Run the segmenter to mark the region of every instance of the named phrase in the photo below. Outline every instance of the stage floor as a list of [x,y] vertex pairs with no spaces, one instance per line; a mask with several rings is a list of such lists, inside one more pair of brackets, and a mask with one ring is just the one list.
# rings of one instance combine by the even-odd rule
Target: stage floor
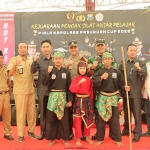
[[[104,143],[98,147],[93,144],[94,145],[90,145],[88,144],[84,141],[82,142],[83,146],[80,148],[76,147],[75,142],[75,137],[71,142],[70,140],[71,145],[70,147],[66,147],[63,145],[61,140],[58,140],[56,144],[51,147],[47,146],[48,141],[44,139],[44,140],[41,141],[35,140],[32,139],[27,136],[25,136],[25,140],[23,143],[19,143],[17,140],[17,130],[16,126],[12,126],[12,132],[13,130],[12,136],[16,139],[13,141],[9,141],[3,138],[3,126],[1,121],[0,124],[0,150],[55,150],[68,149],[72,150],[73,149],[82,149],[101,150],[119,150],[123,149],[124,150],[129,149],[129,137],[127,136],[123,137],[123,141],[124,145],[123,147],[118,147],[108,136],[108,128],[106,128],[106,133]],[[145,150],[150,149],[150,137],[142,137],[139,142],[135,143],[132,144],[134,150]],[[37,125],[35,134],[39,135],[40,131],[39,125],[38,127]],[[94,133],[95,134],[96,129],[95,128],[91,128],[91,137]],[[147,129],[147,127],[144,123],[142,126],[142,127],[144,133]],[[27,126],[26,128],[26,134],[27,132]],[[122,129],[122,126],[121,127]]]

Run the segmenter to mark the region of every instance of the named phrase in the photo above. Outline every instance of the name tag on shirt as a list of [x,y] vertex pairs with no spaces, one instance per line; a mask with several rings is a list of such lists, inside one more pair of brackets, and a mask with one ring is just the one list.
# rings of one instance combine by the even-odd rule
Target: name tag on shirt
[[62,79],[66,79],[66,73],[62,73]]
[[23,68],[19,68],[18,70],[19,74],[23,74]]
[[23,67],[21,63],[19,65],[18,63],[17,69],[18,67],[18,72],[19,74],[23,74]]
[[112,78],[117,78],[117,73],[112,73]]

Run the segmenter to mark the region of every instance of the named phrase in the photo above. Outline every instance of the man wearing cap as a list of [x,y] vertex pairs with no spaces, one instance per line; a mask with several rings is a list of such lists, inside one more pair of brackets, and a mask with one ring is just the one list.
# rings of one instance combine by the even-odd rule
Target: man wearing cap
[[[102,68],[104,68],[104,66],[102,62],[102,55],[105,51],[106,47],[105,43],[105,39],[99,39],[95,41],[95,49],[97,53],[93,56],[89,58],[88,65],[89,70],[88,71],[89,76],[91,76],[96,72]],[[112,66],[113,68],[117,68],[117,65],[115,61],[113,59],[112,64]],[[95,87],[93,91],[95,91],[94,96],[95,98],[94,99],[96,103],[97,96],[96,96],[98,92],[97,93]],[[112,136],[111,131],[110,129],[109,135],[112,139],[113,138],[113,134]],[[96,133],[93,137],[92,135],[92,139],[95,140],[96,138]],[[97,112],[95,109],[95,113]]]
[[43,75],[43,79],[42,81],[45,86],[48,85],[49,95],[47,107],[46,119],[45,134],[46,139],[50,141],[48,145],[51,146],[56,143],[56,140],[61,138],[63,140],[63,144],[66,146],[67,146],[71,145],[66,141],[69,140],[69,109],[66,107],[71,107],[72,105],[72,101],[73,99],[72,94],[69,89],[69,87],[71,83],[71,78],[70,73],[68,70],[68,69],[62,67],[63,62],[64,60],[64,56],[65,56],[64,52],[61,52],[56,49],[53,54],[52,56],[54,64],[54,66],[49,66],[47,72]]
[[20,43],[18,46],[18,51],[19,55],[15,57],[13,57],[10,61],[7,69],[9,72],[9,76],[13,76],[13,92],[15,100],[16,108],[17,127],[18,135],[18,142],[24,142],[25,128],[26,115],[27,115],[28,127],[28,132],[27,134],[30,138],[35,139],[36,139],[36,135],[34,134],[36,125],[36,120],[35,101],[35,91],[34,87],[33,74],[31,73],[31,69],[32,59],[29,57],[27,57],[27,51],[28,51],[26,43]]
[[32,39],[28,45],[28,53],[31,58],[35,58],[34,57],[36,53],[36,45]]
[[[70,57],[65,59],[64,61],[64,65],[68,70],[69,68],[69,71],[71,75],[71,79],[75,78],[78,74],[77,67],[78,64],[82,59],[86,61],[87,63],[87,59],[83,57],[79,56],[78,52],[79,50],[78,44],[77,42],[73,40],[74,41],[69,42],[69,44],[68,44],[70,55],[71,53]],[[69,126],[70,134],[70,139],[72,139],[74,135],[73,134],[73,128],[72,130],[73,124],[73,118],[72,114],[73,116],[72,107],[70,110],[70,114],[69,118],[70,116],[69,124],[70,122]],[[85,139],[84,134],[82,138],[84,141]],[[75,94],[73,96],[75,99]]]
[[111,53],[109,52],[104,52],[102,56],[102,61],[104,65],[104,68],[102,68],[95,73],[94,74],[92,78],[93,84],[98,90],[99,91],[98,98],[96,102],[96,106],[98,114],[97,115],[97,129],[96,138],[98,141],[94,144],[97,146],[98,146],[104,142],[105,130],[105,126],[108,121],[110,121],[111,128],[112,134],[113,134],[115,143],[119,146],[123,146],[120,128],[119,117],[118,105],[119,91],[121,89],[126,89],[128,92],[130,88],[131,87],[127,86],[125,87],[124,79],[123,76],[120,71],[119,71],[111,66],[112,65],[113,57]]
[[49,66],[53,66],[53,64],[51,54],[52,49],[51,42],[50,40],[46,39],[41,42],[41,47],[42,55],[39,55],[39,53],[36,53],[35,57],[34,55],[34,60],[31,66],[31,71],[32,73],[36,73],[38,71],[39,74],[38,75],[37,92],[38,100],[39,104],[40,118],[40,136],[38,136],[38,140],[43,140],[44,138],[45,123],[46,119],[46,110],[48,99],[49,92],[48,89],[48,85],[43,85],[42,83],[42,79],[43,75],[47,70]]
[[[131,44],[127,46],[127,50],[128,60],[126,61],[127,79],[128,84],[130,87],[129,98],[130,110],[133,115],[135,122],[135,126],[133,132],[134,138],[133,136],[132,142],[137,142],[141,139],[140,138],[142,131],[141,111],[141,99],[142,83],[147,74],[146,67],[145,63],[143,61],[137,60],[136,56],[137,54],[137,47],[133,44]],[[129,126],[128,117],[127,102],[126,95],[125,91],[122,91],[123,102],[124,114],[124,127],[122,131],[122,136],[130,135],[129,134]],[[121,65],[120,63],[119,69],[124,75],[124,71],[122,63]]]
[[10,78],[8,74],[6,66],[3,65],[4,58],[3,55],[2,51],[0,51],[0,80],[1,78],[0,85],[0,114],[2,117],[4,128],[4,138],[6,138],[8,140],[13,140],[15,139],[11,136],[12,130],[10,122],[11,122],[11,108],[10,104],[11,96],[11,85]]
[[143,48],[142,42],[137,36],[133,42],[133,44],[137,46],[137,59],[142,61],[146,61],[145,62],[149,60],[150,58],[147,54],[142,53],[142,46]]

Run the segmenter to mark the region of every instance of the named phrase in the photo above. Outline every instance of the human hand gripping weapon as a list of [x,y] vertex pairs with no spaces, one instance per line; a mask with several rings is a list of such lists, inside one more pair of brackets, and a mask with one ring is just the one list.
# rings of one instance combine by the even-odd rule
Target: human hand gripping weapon
[[[129,129],[130,145],[130,150],[132,150],[132,143],[131,130],[131,125],[130,112],[129,98],[128,92],[129,88],[128,90],[125,88],[126,89],[126,93],[127,103],[128,115]],[[121,48],[122,58],[124,73],[125,83],[125,87],[126,87],[128,87],[127,82],[126,66],[124,54],[124,50],[122,46]]]

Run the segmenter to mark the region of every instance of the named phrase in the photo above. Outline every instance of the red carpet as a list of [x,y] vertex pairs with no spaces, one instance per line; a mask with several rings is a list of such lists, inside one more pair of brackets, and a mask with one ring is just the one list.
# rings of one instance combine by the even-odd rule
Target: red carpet
[[[16,139],[13,141],[9,141],[3,138],[3,126],[1,121],[0,124],[0,150],[56,150],[67,149],[71,150],[72,149],[76,150],[78,149],[75,144],[75,137],[71,142],[70,140],[71,146],[68,148],[66,148],[59,139],[55,145],[51,146],[53,147],[48,147],[47,145],[48,141],[47,140],[37,141],[39,140],[34,140],[26,136],[25,137],[25,141],[22,143],[18,143],[17,140],[17,135],[16,126],[12,126],[13,130],[12,136]],[[129,149],[129,137],[123,137],[123,141],[124,145],[123,147],[118,147],[108,136],[108,128],[106,128],[106,134],[105,139],[103,144],[98,147],[93,144],[94,145],[90,145],[83,141],[82,142],[83,147],[81,148],[80,149],[80,150],[82,149],[101,150],[125,150]],[[135,143],[132,144],[134,150],[145,150],[150,149],[150,137],[142,137],[139,142]],[[147,129],[146,125],[144,124],[142,128],[143,130],[144,133]],[[36,129],[36,134],[39,135],[39,126],[37,126]],[[92,136],[95,132],[95,128],[92,128],[91,130],[91,134]],[[26,128],[26,133],[27,131],[27,126]]]

